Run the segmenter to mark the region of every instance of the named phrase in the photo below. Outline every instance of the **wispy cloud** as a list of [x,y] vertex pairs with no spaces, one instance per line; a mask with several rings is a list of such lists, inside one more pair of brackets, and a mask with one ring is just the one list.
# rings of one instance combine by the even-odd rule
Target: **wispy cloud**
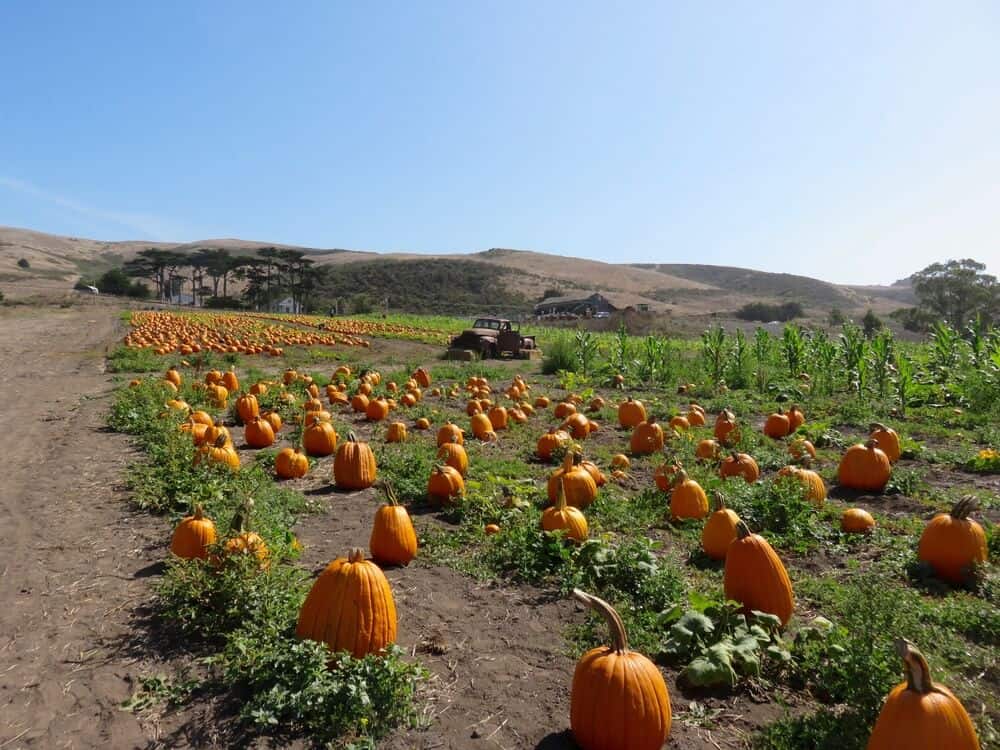
[[147,239],[163,241],[182,240],[181,232],[169,222],[155,215],[129,212],[111,211],[95,207],[16,178],[0,175],[0,187],[65,209],[85,217],[112,223],[142,235],[141,239]]

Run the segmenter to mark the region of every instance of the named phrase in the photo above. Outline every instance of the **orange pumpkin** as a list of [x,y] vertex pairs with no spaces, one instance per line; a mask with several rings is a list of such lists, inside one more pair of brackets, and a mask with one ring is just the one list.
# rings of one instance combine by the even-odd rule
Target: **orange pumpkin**
[[664,443],[664,436],[662,428],[656,421],[655,417],[650,416],[644,421],[635,426],[630,441],[630,449],[634,455],[648,455],[662,450]]
[[301,608],[296,631],[296,636],[326,643],[334,653],[344,650],[359,659],[370,653],[378,653],[395,641],[397,628],[396,608],[389,584],[381,570],[372,562],[365,560],[362,548],[354,548],[347,558],[339,558],[330,563],[314,583]]
[[716,460],[720,457],[721,447],[718,441],[714,439],[702,439],[696,447],[695,454],[698,459],[707,461]]
[[977,734],[968,714],[960,702],[947,687],[933,682],[927,660],[913,644],[903,639],[896,639],[895,645],[896,652],[903,661],[906,680],[891,690],[883,705],[868,742],[867,750],[978,750],[980,746]]
[[689,478],[685,470],[681,469],[675,474],[670,500],[670,511],[673,519],[702,519],[708,514],[709,508],[707,496],[701,486],[694,480]]
[[952,584],[961,585],[967,581],[974,565],[986,562],[988,558],[986,537],[981,525],[968,517],[978,506],[976,498],[970,497],[958,501],[949,513],[938,514],[928,522],[922,533],[918,548],[918,558],[931,566],[938,577]]
[[806,468],[797,466],[785,466],[778,472],[778,476],[793,478],[802,485],[805,495],[805,499],[817,507],[822,507],[827,497],[826,487],[821,476],[816,472]]
[[733,452],[723,460],[720,466],[720,474],[723,479],[739,476],[751,484],[755,482],[759,479],[760,473],[759,468],[755,460],[749,454]]
[[875,528],[876,524],[874,517],[869,513],[863,509],[857,508],[851,508],[843,511],[841,518],[841,528],[844,533],[865,533],[869,532]]
[[332,424],[328,421],[320,420],[304,428],[303,436],[303,446],[307,454],[311,456],[325,456],[333,454],[337,447],[338,436]]
[[448,421],[438,430],[436,440],[438,446],[457,441],[460,445],[464,443],[464,432],[460,427]]
[[461,443],[456,440],[454,442],[443,444],[438,448],[437,458],[460,473],[464,479],[468,471],[469,461],[467,453]]
[[755,610],[769,613],[778,617],[784,627],[793,614],[794,600],[791,583],[783,564],[769,543],[760,535],[752,534],[744,522],[740,521],[737,526],[738,535],[727,550],[724,577],[724,591],[726,599],[741,602],[745,613]]
[[635,400],[631,397],[629,397],[618,405],[618,418],[620,426],[624,428],[633,429],[638,425],[646,420],[646,411],[644,406],[641,401]]
[[877,441],[870,439],[867,443],[855,445],[847,450],[838,467],[838,480],[840,485],[852,489],[871,492],[882,492],[891,477],[891,464],[886,454],[880,449]]
[[597,485],[593,477],[585,468],[580,465],[582,458],[579,453],[567,452],[561,467],[555,470],[550,476],[547,483],[547,495],[551,503],[555,503],[560,490],[565,493],[567,503],[573,507],[584,508],[591,504],[596,498],[598,490]]
[[386,437],[386,441],[392,443],[401,442],[405,442],[407,438],[407,429],[405,423],[401,422],[393,422],[387,427]]
[[566,538],[579,542],[585,541],[589,535],[588,523],[585,516],[578,508],[567,505],[565,489],[560,481],[557,491],[557,496],[555,504],[546,509],[543,513],[541,519],[541,526],[543,530],[548,532],[561,530],[565,532]]
[[354,432],[349,432],[347,439],[337,450],[334,460],[333,473],[335,484],[338,488],[352,490],[361,490],[369,487],[374,483],[377,473],[376,459],[369,445],[358,440]]
[[577,663],[572,681],[570,725],[574,740],[584,750],[660,750],[669,735],[672,721],[672,713],[668,690],[659,668],[645,656],[629,649],[625,628],[620,616],[608,603],[576,588],[573,593],[576,599],[601,614],[610,628],[612,645],[593,648],[584,654]]
[[728,409],[724,409],[717,417],[714,429],[714,435],[721,445],[728,446],[735,444],[739,439],[740,435],[737,421],[734,413]]
[[214,522],[203,514],[202,506],[200,504],[195,506],[193,515],[184,518],[178,525],[173,534],[170,549],[173,554],[183,559],[206,559],[208,555],[207,548],[216,542],[216,528]]
[[246,424],[244,431],[244,440],[249,447],[257,449],[269,447],[274,443],[275,437],[273,429],[268,421],[263,419],[258,416],[253,416]]
[[721,492],[715,492],[713,496],[713,511],[702,530],[702,548],[706,555],[715,560],[724,560],[730,546],[738,537],[739,516],[732,510],[726,507]]
[[386,501],[376,512],[369,544],[370,551],[373,559],[381,565],[407,565],[416,555],[418,543],[415,531],[406,508],[399,504],[394,492],[387,484],[384,489]]
[[780,439],[786,437],[790,432],[790,420],[786,415],[779,413],[773,413],[768,416],[763,429],[764,434],[773,439]]
[[433,505],[445,505],[450,504],[457,498],[463,497],[465,492],[464,481],[461,474],[453,467],[445,464],[439,464],[434,467],[428,481],[428,496]]
[[308,471],[309,465],[307,456],[298,448],[293,448],[287,447],[278,452],[275,458],[275,472],[278,477],[282,479],[289,479],[304,477]]
[[899,436],[895,430],[881,423],[872,423],[870,426],[870,438],[876,440],[880,449],[885,453],[891,463],[895,463],[901,458],[901,448]]

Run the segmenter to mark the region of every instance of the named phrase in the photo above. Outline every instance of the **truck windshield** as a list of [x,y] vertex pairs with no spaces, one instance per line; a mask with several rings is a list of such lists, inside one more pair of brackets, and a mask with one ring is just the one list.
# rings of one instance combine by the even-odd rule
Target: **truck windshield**
[[498,320],[482,319],[477,319],[472,327],[477,328],[483,328],[487,329],[500,330],[500,324]]

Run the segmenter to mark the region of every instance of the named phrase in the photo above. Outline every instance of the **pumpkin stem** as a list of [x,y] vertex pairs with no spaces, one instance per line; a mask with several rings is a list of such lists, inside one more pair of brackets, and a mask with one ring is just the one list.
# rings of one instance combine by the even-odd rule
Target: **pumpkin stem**
[[907,689],[923,694],[934,691],[934,685],[931,678],[929,666],[927,660],[915,645],[903,638],[897,638],[894,643],[896,652],[904,662],[904,668],[907,681]]
[[726,509],[725,501],[723,494],[717,490],[712,493],[713,501],[713,511],[716,512],[721,511]]
[[349,551],[348,560],[351,563],[358,563],[364,561],[365,558],[363,549],[359,547],[354,547]]
[[397,496],[391,484],[388,480],[382,480],[382,486],[383,492],[389,505],[396,506],[399,504]]
[[353,431],[349,431],[347,438],[348,442],[357,442],[357,437]]
[[676,469],[672,483],[671,483],[673,487],[676,487],[688,480],[688,475],[686,471],[678,466],[678,468]]
[[575,598],[588,607],[598,612],[605,620],[611,633],[612,647],[617,653],[624,653],[628,651],[628,643],[627,634],[622,619],[615,609],[607,602],[600,598],[589,594],[576,587],[572,593]]
[[873,433],[877,431],[888,431],[888,427],[882,423],[876,422],[872,422],[869,426],[870,433]]
[[201,504],[197,503],[194,508],[193,516],[194,520],[202,520],[204,517],[203,508]]
[[564,511],[567,507],[565,492],[565,481],[563,477],[560,477],[558,483],[558,492],[555,507],[557,511]]
[[750,529],[746,523],[742,519],[737,522],[737,535],[738,539],[743,539],[751,535],[752,533]]
[[871,438],[865,443],[865,447],[870,450],[873,450],[879,447],[879,442],[876,438]]
[[973,496],[968,496],[958,501],[953,507],[949,514],[954,520],[963,520],[967,519],[969,515],[977,509],[979,505],[978,499]]

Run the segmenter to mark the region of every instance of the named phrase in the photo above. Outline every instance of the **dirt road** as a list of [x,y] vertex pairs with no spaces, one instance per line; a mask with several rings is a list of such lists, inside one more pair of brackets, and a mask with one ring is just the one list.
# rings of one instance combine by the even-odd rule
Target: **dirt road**
[[148,598],[149,585],[142,572],[161,556],[162,521],[129,513],[117,486],[129,451],[126,438],[103,431],[112,378],[104,373],[104,353],[116,336],[118,317],[114,309],[90,308],[0,308],[0,395],[4,408],[4,426],[0,433],[3,479],[0,490],[0,748],[69,748],[146,746],[148,739],[134,716],[117,708],[130,695],[129,664],[119,647],[127,640],[132,605]]

